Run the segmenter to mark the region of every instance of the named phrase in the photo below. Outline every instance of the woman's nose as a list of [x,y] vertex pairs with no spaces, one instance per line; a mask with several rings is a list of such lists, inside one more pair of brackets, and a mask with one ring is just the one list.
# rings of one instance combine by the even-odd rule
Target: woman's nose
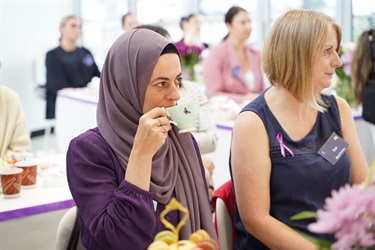
[[334,67],[337,67],[335,68],[342,66],[342,61],[340,57],[336,51],[335,55],[335,59],[334,57],[333,62]]
[[178,101],[180,99],[179,86],[177,85],[173,85],[171,88],[171,90],[169,98],[175,101]]

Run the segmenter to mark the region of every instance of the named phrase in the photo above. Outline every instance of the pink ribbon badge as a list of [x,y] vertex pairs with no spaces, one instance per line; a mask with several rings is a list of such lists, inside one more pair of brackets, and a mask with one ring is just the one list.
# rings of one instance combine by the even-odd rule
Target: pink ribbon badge
[[285,157],[285,148],[293,157],[294,155],[294,154],[283,142],[282,134],[283,133],[279,132],[276,137],[276,138],[280,145],[280,148],[282,156]]

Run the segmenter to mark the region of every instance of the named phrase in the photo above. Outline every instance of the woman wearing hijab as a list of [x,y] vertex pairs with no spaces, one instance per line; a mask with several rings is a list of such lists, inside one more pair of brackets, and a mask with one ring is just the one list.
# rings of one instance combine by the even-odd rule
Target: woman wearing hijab
[[[173,196],[188,209],[190,214],[189,219],[180,231],[180,239],[188,239],[191,234],[201,228],[206,230],[212,238],[216,238],[209,205],[207,187],[204,177],[204,172],[197,144],[190,133],[178,134],[178,128],[169,123],[165,107],[175,106],[180,97],[178,92],[181,81],[181,69],[177,48],[165,38],[151,30],[143,29],[135,29],[120,36],[109,51],[102,70],[97,116],[98,127],[90,130],[72,140],[67,155],[67,173],[69,186],[78,209],[82,244],[89,249],[144,249],[152,242],[155,235],[165,229],[160,220],[160,214]],[[172,210],[165,218],[176,227],[183,215]]]

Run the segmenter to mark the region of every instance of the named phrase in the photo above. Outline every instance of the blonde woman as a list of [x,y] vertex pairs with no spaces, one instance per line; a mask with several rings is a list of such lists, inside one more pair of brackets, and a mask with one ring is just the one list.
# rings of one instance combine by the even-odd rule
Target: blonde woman
[[333,235],[313,235],[306,228],[313,220],[290,221],[290,217],[302,211],[315,211],[323,207],[324,201],[332,191],[348,183],[362,183],[367,173],[367,164],[358,140],[353,119],[349,105],[340,97],[322,95],[321,91],[330,86],[335,69],[342,64],[338,55],[341,39],[341,28],[333,19],[320,12],[309,10],[291,10],[280,16],[271,29],[265,41],[262,58],[264,71],[272,85],[244,108],[235,121],[231,151],[231,168],[236,198],[236,207],[234,216],[236,231],[236,249],[318,249],[315,245],[294,230],[330,241],[334,240]]

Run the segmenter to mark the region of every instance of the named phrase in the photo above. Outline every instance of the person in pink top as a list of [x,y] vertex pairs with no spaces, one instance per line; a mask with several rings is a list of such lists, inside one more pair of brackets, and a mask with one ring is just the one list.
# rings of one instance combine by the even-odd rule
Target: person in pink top
[[226,95],[238,103],[254,99],[265,87],[264,80],[261,68],[261,53],[245,44],[250,35],[252,30],[251,25],[251,19],[249,13],[244,9],[238,6],[232,6],[225,15],[225,22],[228,29],[228,34],[219,45],[211,46],[207,57],[203,63],[203,76],[206,86],[206,93],[209,98],[219,95]]

